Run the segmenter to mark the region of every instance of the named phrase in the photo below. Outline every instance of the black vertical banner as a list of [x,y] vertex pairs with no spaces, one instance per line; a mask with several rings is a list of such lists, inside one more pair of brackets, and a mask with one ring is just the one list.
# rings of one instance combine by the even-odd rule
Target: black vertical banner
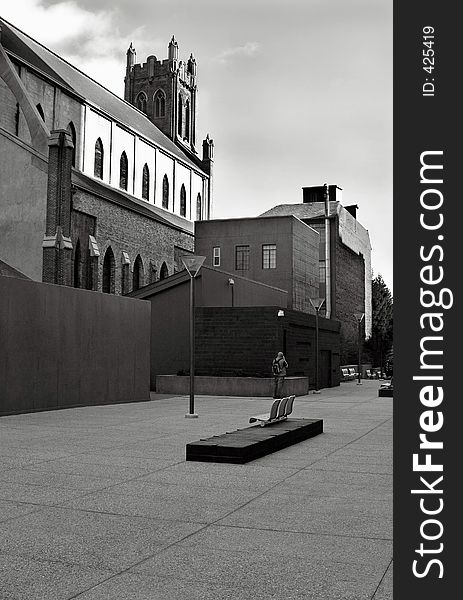
[[463,152],[459,146],[463,127],[463,115],[460,80],[462,69],[458,55],[461,37],[461,22],[457,15],[457,4],[446,1],[413,0],[394,4],[394,361],[394,600],[453,598],[459,595],[461,573],[462,502],[461,498],[463,430],[462,409],[463,356],[459,342],[463,330],[460,313],[461,307],[457,274],[462,273],[462,218],[463,190],[460,181],[463,170]]

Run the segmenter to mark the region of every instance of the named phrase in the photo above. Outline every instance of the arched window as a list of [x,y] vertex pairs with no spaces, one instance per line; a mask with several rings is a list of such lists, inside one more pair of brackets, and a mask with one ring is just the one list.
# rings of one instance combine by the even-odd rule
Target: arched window
[[186,216],[186,192],[184,184],[182,184],[180,192],[180,215],[184,217]]
[[155,117],[164,117],[165,115],[165,101],[166,103],[164,91],[160,90],[157,90],[157,91],[154,96],[154,113]]
[[201,195],[202,194],[198,193],[196,201],[196,218],[198,221],[202,219],[202,202]]
[[186,140],[190,140],[190,104],[188,99],[186,103],[185,114],[185,136]]
[[104,153],[103,144],[101,138],[98,138],[95,144],[94,167],[94,176],[100,179],[103,179],[103,163]]
[[81,278],[81,264],[82,260],[81,251],[80,239],[78,239],[75,248],[74,256],[73,273],[73,286],[76,288],[81,288],[82,283]]
[[128,160],[125,151],[121,153],[120,162],[120,178],[119,187],[124,190],[127,190],[128,182]]
[[149,195],[150,175],[148,166],[145,162],[144,168],[143,166],[142,183],[142,198],[146,200],[149,200]]
[[45,123],[45,117],[43,109],[40,103],[36,105],[37,110],[40,116]]
[[134,292],[144,285],[144,272],[142,260],[139,254],[137,256],[134,263],[133,270],[133,283],[132,288]]
[[147,112],[147,97],[145,93],[144,92],[140,92],[137,97],[136,100],[136,105],[139,110],[145,113]]
[[163,262],[160,272],[160,278],[161,280],[167,277],[168,277],[168,270],[167,266],[165,262]]
[[167,209],[169,206],[169,183],[167,175],[165,174],[163,178],[162,197],[162,207]]
[[106,293],[115,293],[115,261],[113,251],[109,245],[105,253],[103,264],[103,274],[102,291]]
[[72,166],[75,166],[76,158],[76,132],[75,127],[72,121],[68,123],[67,130],[70,133],[73,144],[72,161]]
[[182,134],[183,116],[183,106],[182,97],[179,93],[178,100],[178,134],[181,138]]

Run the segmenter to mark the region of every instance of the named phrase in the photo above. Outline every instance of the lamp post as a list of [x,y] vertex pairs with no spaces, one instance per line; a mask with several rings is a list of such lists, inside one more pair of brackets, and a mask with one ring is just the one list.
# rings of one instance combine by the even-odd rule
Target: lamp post
[[231,290],[231,306],[234,307],[234,288],[235,282],[233,278],[229,278],[228,281],[228,285],[230,286]]
[[358,378],[357,385],[362,385],[361,378],[361,324],[364,317],[364,313],[362,312],[356,312],[358,313],[354,313],[354,316],[357,321],[358,325]]
[[315,394],[320,394],[319,387],[319,321],[318,323],[319,316],[319,312],[325,300],[324,298],[317,297],[315,298],[309,298],[311,305],[315,309],[316,313],[316,383],[315,390],[312,392]]
[[189,409],[189,413],[184,416],[188,418],[197,418],[198,416],[194,411],[194,376],[195,354],[195,314],[194,310],[195,306],[194,285],[194,280],[198,273],[206,257],[204,256],[189,255],[180,257],[190,277],[190,317],[189,322],[190,362],[190,386]]

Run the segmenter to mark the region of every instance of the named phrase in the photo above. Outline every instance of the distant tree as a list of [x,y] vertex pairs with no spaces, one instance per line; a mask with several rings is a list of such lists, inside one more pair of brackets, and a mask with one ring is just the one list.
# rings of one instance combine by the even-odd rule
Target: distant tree
[[369,348],[372,354],[374,366],[380,366],[382,371],[384,370],[385,360],[389,356],[393,346],[393,299],[391,293],[380,274],[378,274],[372,281],[372,335],[368,343]]

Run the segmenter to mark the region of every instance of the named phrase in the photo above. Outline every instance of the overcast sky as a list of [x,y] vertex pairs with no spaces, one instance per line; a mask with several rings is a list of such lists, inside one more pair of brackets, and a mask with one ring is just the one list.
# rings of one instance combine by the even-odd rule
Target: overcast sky
[[302,202],[302,186],[330,183],[343,187],[343,204],[359,204],[358,220],[371,232],[373,274],[381,273],[392,291],[392,0],[15,0],[2,3],[0,15],[119,95],[123,95],[123,82],[127,47],[131,41],[137,50],[137,62],[144,62],[150,53],[165,59],[170,38],[175,33],[181,58],[186,60],[192,51],[198,64],[198,147],[207,132],[215,141],[214,218],[256,216],[277,204]]

